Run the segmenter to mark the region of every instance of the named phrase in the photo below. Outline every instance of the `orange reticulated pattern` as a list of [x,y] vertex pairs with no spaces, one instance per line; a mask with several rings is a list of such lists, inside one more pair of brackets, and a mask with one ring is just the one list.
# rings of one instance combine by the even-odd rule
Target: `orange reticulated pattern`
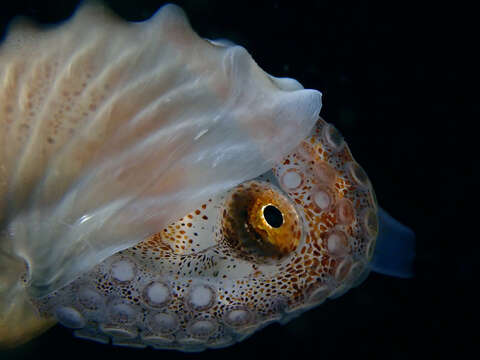
[[[305,230],[307,234],[306,243],[300,252],[315,255],[313,259],[294,260],[302,264],[319,261],[323,265],[320,272],[329,274],[337,283],[336,288],[344,289],[350,287],[359,269],[364,267],[370,259],[379,224],[372,220],[374,231],[370,233],[368,223],[365,219],[365,214],[376,214],[377,206],[373,190],[366,174],[354,160],[348,147],[341,136],[334,127],[320,119],[312,135],[303,142],[295,152],[287,156],[273,171],[279,180],[281,186],[303,215]],[[301,178],[301,182],[282,182],[286,173],[296,173]],[[307,273],[311,274],[311,269],[306,268]]]
[[363,279],[368,272],[367,265],[372,256],[378,229],[377,206],[373,190],[366,174],[354,160],[347,145],[335,128],[320,119],[311,136],[306,139],[271,171],[254,180],[239,185],[225,194],[220,194],[143,242],[112,256],[66,287],[37,302],[40,312],[46,316],[55,316],[63,325],[75,329],[77,336],[127,346],[149,346],[193,351],[211,347],[222,347],[242,339],[267,323],[277,320],[287,321],[300,312],[340,295]]

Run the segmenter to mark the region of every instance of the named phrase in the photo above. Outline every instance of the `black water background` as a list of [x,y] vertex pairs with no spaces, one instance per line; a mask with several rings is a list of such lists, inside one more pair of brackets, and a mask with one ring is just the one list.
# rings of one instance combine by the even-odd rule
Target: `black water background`
[[[473,75],[468,68],[472,60],[469,50],[476,45],[470,38],[474,26],[468,11],[456,3],[447,8],[438,4],[358,1],[353,4],[340,1],[192,1],[175,1],[184,8],[194,28],[201,36],[209,38],[226,38],[246,47],[260,66],[272,75],[293,77],[309,88],[315,88],[324,92],[322,116],[341,130],[358,162],[364,167],[373,182],[379,201],[393,216],[414,229],[417,235],[416,277],[407,281],[374,274],[358,288],[305,314],[287,325],[272,325],[245,341],[229,348],[195,354],[111,347],[77,339],[59,326],[16,350],[0,352],[0,359],[77,358],[99,357],[115,359],[140,358],[190,358],[195,359],[264,357],[289,358],[310,356],[319,359],[355,357],[361,359],[401,359],[422,357],[431,358],[453,353],[465,354],[479,332],[466,330],[473,323],[474,266],[477,260],[476,210],[474,200],[478,178],[478,162],[474,148],[476,133],[471,126],[478,118],[478,108],[469,84],[473,85]],[[46,25],[67,19],[72,13],[78,1],[32,1],[3,4],[0,18],[4,26],[13,15],[25,14]],[[124,18],[130,20],[145,20],[161,5],[160,1],[111,1],[107,3]]]

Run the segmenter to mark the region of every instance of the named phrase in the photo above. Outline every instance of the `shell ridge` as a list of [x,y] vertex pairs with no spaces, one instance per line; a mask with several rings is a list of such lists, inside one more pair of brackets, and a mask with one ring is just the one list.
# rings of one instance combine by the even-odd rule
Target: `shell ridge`
[[[56,153],[51,161],[49,168],[46,175],[41,181],[39,187],[45,187],[50,182],[55,183],[55,177],[49,178],[55,175],[56,170],[63,159],[73,155],[79,151],[83,153],[84,149],[80,146],[91,133],[97,131],[99,126],[105,127],[107,123],[111,122],[112,114],[111,116],[112,108],[120,101],[118,97],[123,96],[127,98],[129,93],[133,92],[137,87],[141,87],[142,84],[131,84],[120,94],[116,94],[112,93],[107,95],[107,98],[103,100],[96,111],[89,116],[79,127],[75,132],[69,143],[64,146]],[[110,75],[107,68],[100,76],[85,89],[87,93],[89,89],[93,89],[103,82],[105,78]],[[35,198],[39,201],[42,195],[45,196],[37,191]],[[90,154],[95,158],[98,158],[99,149],[94,154]],[[114,133],[122,132],[121,129],[114,128]],[[103,148],[108,147],[108,144],[115,142],[111,141],[107,144],[102,144]],[[98,121],[102,119],[107,119],[99,125]],[[150,73],[144,76],[145,80],[151,73]],[[75,184],[71,183],[69,185],[75,187]],[[86,165],[79,164],[82,168]],[[93,161],[89,157],[87,161]],[[83,101],[80,98],[79,102]]]
[[[212,306],[219,288],[213,288],[220,278],[236,272],[236,259],[224,245],[205,248],[220,239],[222,228],[215,221],[223,199],[215,196],[245,181],[256,177],[273,166],[275,159],[297,144],[304,129],[297,129],[315,122],[311,117],[311,108],[321,106],[318,98],[284,81],[272,81],[242,46],[220,47],[200,38],[191,28],[183,12],[175,6],[165,6],[150,21],[138,24],[126,24],[107,11],[96,14],[95,7],[81,6],[72,21],[59,27],[57,32],[40,32],[35,42],[35,30],[30,30],[22,45],[22,34],[15,35],[20,42],[15,46],[7,44],[8,60],[21,65],[21,56],[32,61],[25,61],[26,74],[52,61],[51,84],[37,94],[45,96],[38,103],[38,121],[24,149],[21,165],[12,164],[15,185],[25,178],[34,188],[21,188],[10,197],[21,210],[6,222],[10,237],[2,246],[13,244],[13,253],[24,258],[29,266],[25,290],[35,303],[56,297],[60,288],[73,289],[51,314],[65,324],[76,327],[85,325],[87,317],[77,300],[75,292],[91,274],[105,273],[117,285],[113,291],[124,289],[126,278],[143,270],[144,277],[135,277],[141,286],[160,277],[126,252],[188,211],[193,210],[191,217],[168,242],[177,254],[200,253],[196,255],[176,258],[167,277],[168,289],[158,284],[152,288],[151,301],[158,300],[174,291],[188,298],[191,321],[178,341],[197,341],[224,326],[205,314],[192,312]],[[274,266],[254,269],[248,261],[242,261],[237,272],[258,283],[269,277],[261,271],[273,272]],[[113,316],[112,320],[129,321],[128,301],[121,300],[120,308],[109,302],[101,316]],[[252,317],[253,309],[237,308],[235,303],[229,316],[232,325],[241,325]],[[137,333],[105,324],[99,331],[111,331],[110,335]],[[182,286],[182,274],[202,283]],[[121,260],[118,267],[107,269],[107,264],[114,259]],[[26,92],[13,88],[15,100]],[[18,195],[30,195],[25,207]],[[296,105],[294,114],[281,107]],[[163,260],[158,269],[164,270],[169,260]],[[20,59],[14,52],[22,46]],[[253,287],[249,287],[247,296],[252,296]],[[294,246],[287,241],[283,247]]]
[[[22,150],[13,175],[13,183],[17,182],[25,186],[23,176],[22,175],[24,171],[28,171],[34,169],[40,170],[37,166],[32,165],[36,162],[28,157],[33,153],[38,153],[38,151],[32,151],[40,146],[45,145],[45,141],[42,138],[44,128],[51,128],[44,122],[51,122],[52,111],[56,108],[56,99],[63,84],[71,75],[72,71],[71,66],[74,61],[85,54],[81,50],[71,53],[64,67],[58,70],[59,74],[54,82],[50,84],[50,90],[47,96],[41,103],[34,118],[36,121],[32,124],[33,129],[30,131],[28,139]],[[45,178],[48,172],[47,166],[41,175],[33,176],[32,181],[36,178]],[[32,66],[30,73],[36,70],[35,66]],[[48,57],[53,58],[57,54],[53,54]],[[27,81],[23,83],[28,85]],[[22,181],[18,181],[21,177]],[[11,196],[15,196],[14,192]],[[49,61],[46,62],[55,62]]]

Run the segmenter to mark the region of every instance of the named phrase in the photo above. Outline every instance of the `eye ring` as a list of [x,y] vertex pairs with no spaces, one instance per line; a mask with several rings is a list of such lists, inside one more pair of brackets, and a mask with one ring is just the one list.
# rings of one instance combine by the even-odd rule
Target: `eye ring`
[[297,247],[302,236],[302,224],[294,206],[289,199],[282,194],[280,190],[270,183],[258,181],[251,181],[240,185],[233,189],[226,200],[223,214],[222,229],[226,244],[229,248],[234,250],[237,255],[252,261],[262,262],[277,258],[281,258],[293,252]]

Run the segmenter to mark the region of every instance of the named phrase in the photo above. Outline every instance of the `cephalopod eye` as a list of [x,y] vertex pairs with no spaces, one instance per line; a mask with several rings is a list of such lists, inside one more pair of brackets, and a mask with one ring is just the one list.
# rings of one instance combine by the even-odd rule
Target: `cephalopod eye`
[[301,221],[291,200],[282,194],[280,190],[273,185],[266,182],[252,181],[240,185],[232,190],[225,203],[224,217],[222,226],[226,243],[240,255],[255,255],[262,259],[272,258],[281,258],[293,252],[297,247],[300,241],[302,233]]

